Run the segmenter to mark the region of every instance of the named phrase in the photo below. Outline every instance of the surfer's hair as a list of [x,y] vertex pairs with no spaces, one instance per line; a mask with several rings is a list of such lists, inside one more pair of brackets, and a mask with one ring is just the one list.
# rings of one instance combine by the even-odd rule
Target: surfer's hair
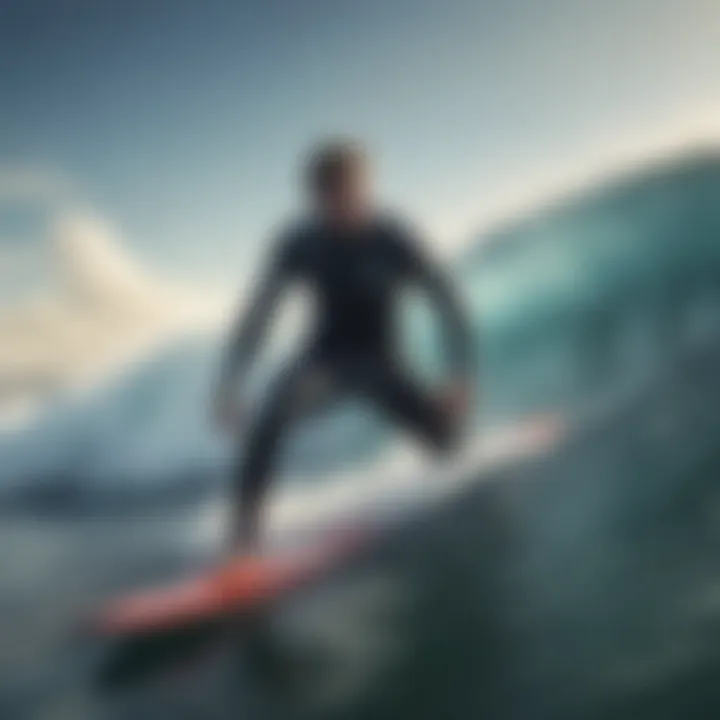
[[305,178],[308,189],[314,194],[324,194],[334,189],[348,177],[360,171],[367,163],[367,152],[360,142],[354,139],[342,138],[322,141],[310,150],[305,172]]

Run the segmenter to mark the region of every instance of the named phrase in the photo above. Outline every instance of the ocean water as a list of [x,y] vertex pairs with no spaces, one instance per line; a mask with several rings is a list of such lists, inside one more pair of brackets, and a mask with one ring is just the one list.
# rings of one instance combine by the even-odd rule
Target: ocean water
[[375,551],[276,608],[254,634],[229,629],[193,645],[131,651],[115,688],[101,686],[96,673],[121,650],[93,646],[69,632],[85,610],[113,592],[166,578],[203,560],[202,548],[194,541],[198,515],[190,510],[114,521],[2,519],[3,606],[0,705],[4,717],[55,717],[100,718],[243,717],[454,718],[645,718],[710,717],[720,706],[715,680],[720,660],[720,579],[716,559],[720,544],[716,404],[720,342],[687,359],[684,369],[660,376],[626,405],[574,429],[553,451],[502,465],[471,481],[455,498],[436,504],[386,538]]
[[[304,468],[286,483],[285,520],[357,503],[357,496],[337,491],[337,478],[377,490],[374,507],[411,506],[423,492],[431,497],[370,552],[253,622],[201,637],[174,638],[170,646],[107,647],[76,632],[85,613],[116,592],[166,579],[208,561],[222,497],[225,454],[202,434],[199,414],[212,355],[202,343],[172,349],[111,389],[74,407],[60,407],[45,423],[3,447],[4,491],[0,508],[0,718],[358,718],[531,718],[709,718],[720,712],[716,679],[720,664],[720,574],[718,567],[720,512],[717,406],[720,399],[720,291],[715,212],[720,169],[714,158],[695,158],[627,180],[509,226],[478,244],[459,265],[466,299],[478,321],[483,359],[479,438],[509,436],[501,462],[465,464],[455,493],[437,492],[451,471],[436,470],[424,485],[395,483],[394,440],[387,428],[349,410],[307,430],[288,454],[287,466]],[[419,347],[430,347],[431,327],[420,314],[413,325]],[[539,425],[564,428],[561,434],[523,433]],[[431,375],[435,358],[423,351],[420,360]]]

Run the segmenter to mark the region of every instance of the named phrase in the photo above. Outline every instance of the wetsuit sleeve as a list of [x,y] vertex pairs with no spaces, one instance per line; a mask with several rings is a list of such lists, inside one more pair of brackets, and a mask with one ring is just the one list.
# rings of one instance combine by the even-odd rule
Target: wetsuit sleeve
[[264,270],[260,273],[259,279],[251,297],[249,306],[244,313],[240,315],[230,333],[221,368],[219,385],[221,390],[227,389],[235,378],[246,373],[255,355],[260,348],[270,322],[284,290],[293,276],[293,255],[289,241],[280,241],[272,252]]
[[462,306],[452,279],[439,262],[429,256],[412,231],[403,230],[401,235],[405,259],[407,263],[412,281],[426,294],[440,316],[446,353],[451,372],[469,380],[475,377],[477,370],[474,335],[469,317]]

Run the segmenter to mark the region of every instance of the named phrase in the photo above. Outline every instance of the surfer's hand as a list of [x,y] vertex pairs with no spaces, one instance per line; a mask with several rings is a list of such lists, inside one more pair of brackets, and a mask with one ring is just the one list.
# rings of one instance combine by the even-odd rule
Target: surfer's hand
[[439,397],[440,404],[449,416],[457,420],[465,417],[469,412],[472,393],[471,384],[467,381],[462,379],[453,381],[441,390]]

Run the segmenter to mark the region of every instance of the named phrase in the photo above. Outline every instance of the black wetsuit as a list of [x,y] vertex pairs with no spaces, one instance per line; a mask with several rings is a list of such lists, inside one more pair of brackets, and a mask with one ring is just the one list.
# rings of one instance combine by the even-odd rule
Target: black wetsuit
[[253,357],[283,289],[298,281],[311,289],[318,306],[316,327],[308,347],[281,373],[252,428],[235,477],[242,502],[256,502],[264,490],[279,443],[290,425],[298,418],[341,397],[361,396],[440,451],[450,447],[456,435],[456,426],[429,393],[421,389],[397,357],[395,319],[398,295],[405,287],[414,285],[425,291],[441,315],[449,362],[454,373],[469,379],[472,374],[473,345],[470,328],[459,307],[450,283],[437,265],[426,258],[413,233],[392,218],[378,217],[361,229],[343,232],[314,220],[298,224],[281,235],[251,308],[234,333],[226,363],[224,377],[226,385],[234,374],[245,369]]

